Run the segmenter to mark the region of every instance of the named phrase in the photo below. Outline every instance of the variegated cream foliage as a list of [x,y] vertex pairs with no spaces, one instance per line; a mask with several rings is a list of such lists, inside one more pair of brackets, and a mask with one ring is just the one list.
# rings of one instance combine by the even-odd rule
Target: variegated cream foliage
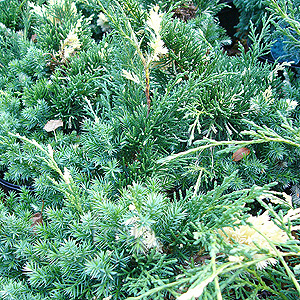
[[122,76],[129,80],[130,80],[138,84],[140,83],[140,81],[137,75],[130,71],[128,71],[124,69],[122,71]]
[[109,20],[107,16],[102,12],[98,15],[97,24],[97,25],[101,27],[101,29],[103,32],[107,32],[111,30],[111,28],[109,24]]
[[[32,13],[37,15],[41,17],[46,17],[51,23],[55,25],[61,22],[58,18],[54,17],[50,11],[53,6],[59,6],[64,12],[66,9],[66,0],[49,0],[48,4],[40,5],[35,5],[34,3],[30,2],[29,1],[29,6],[31,9]],[[69,9],[74,15],[77,14],[77,9],[75,3],[76,2],[72,2]]]
[[151,33],[151,37],[150,46],[152,50],[152,55],[148,58],[149,62],[155,61],[159,60],[159,57],[168,53],[168,49],[166,48],[164,43],[161,38],[160,33],[162,26],[161,24],[163,20],[163,14],[159,12],[159,7],[157,4],[155,7],[151,9],[149,15],[148,19],[146,23],[148,26],[148,28]]
[[151,249],[155,249],[160,252],[162,247],[153,230],[148,226],[141,224],[141,220],[138,212],[135,205],[134,204],[130,204],[128,208],[133,214],[134,212],[134,216],[128,219],[124,222],[125,226],[128,228],[130,235],[134,237],[135,239],[139,239],[140,240],[143,247],[142,251],[146,253],[147,252]]
[[63,178],[66,184],[70,184],[72,177],[69,170],[65,167],[64,168]]
[[59,53],[59,56],[63,59],[67,59],[74,54],[75,51],[80,49],[82,45],[80,41],[76,32],[77,31],[76,28],[70,31],[68,35],[64,41],[61,41],[61,45]]
[[[247,219],[248,225],[241,225],[234,227],[225,227],[219,230],[219,233],[223,236],[225,241],[230,244],[239,244],[243,246],[249,247],[258,251],[265,250],[272,255],[277,256],[277,254],[272,244],[277,245],[283,244],[292,238],[286,233],[289,231],[295,231],[300,229],[300,226],[292,226],[290,222],[300,218],[300,208],[290,208],[286,214],[282,217],[282,222],[286,227],[286,231],[280,228],[270,217],[268,211],[266,211],[262,214],[258,216],[252,216]],[[261,269],[266,268],[268,264],[276,265],[277,261],[275,258],[268,258],[257,263],[257,268]],[[245,258],[238,256],[240,257],[229,257],[229,261],[236,261],[240,262]],[[255,254],[252,259],[257,259],[262,258],[265,254]],[[289,196],[283,193],[286,196],[287,204],[291,201]],[[275,203],[279,201],[275,199]]]
[[[148,44],[150,47],[149,53],[143,53],[140,48],[140,43],[137,39],[136,35],[133,31],[131,34],[131,39],[137,50],[137,52],[141,59],[145,69],[146,77],[149,76],[150,70],[151,68],[160,58],[168,53],[168,50],[165,45],[161,37],[160,32],[162,28],[162,23],[164,14],[159,12],[159,6],[157,5],[150,10],[148,18],[146,22],[147,28],[150,33],[150,40]],[[122,69],[122,76],[136,83],[141,83],[137,75],[129,71]],[[101,22],[101,27],[103,26],[103,22],[107,20],[104,14],[103,14],[100,21],[100,14],[99,17],[99,25]],[[132,30],[131,26],[128,27]]]
[[[281,229],[272,221],[270,219],[268,211],[259,216],[252,216],[248,218],[247,222],[252,225],[242,225],[235,227],[228,227],[222,228],[219,232],[224,238],[225,241],[230,244],[235,243],[246,246],[248,246],[259,251],[261,249],[267,250],[271,253],[275,255],[274,251],[269,242],[265,239],[264,235],[271,241],[275,243],[284,243],[289,240],[287,233]],[[269,258],[257,264],[257,268],[265,268],[268,263],[275,264],[276,260],[273,258]],[[263,254],[255,254],[252,258],[257,259],[263,256]]]

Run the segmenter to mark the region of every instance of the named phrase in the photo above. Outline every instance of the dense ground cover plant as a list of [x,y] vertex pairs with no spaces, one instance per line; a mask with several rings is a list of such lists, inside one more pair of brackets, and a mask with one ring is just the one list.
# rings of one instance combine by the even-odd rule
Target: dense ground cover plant
[[[299,181],[298,168],[299,140],[297,97],[298,93],[297,79],[281,65],[275,66],[259,63],[258,58],[270,49],[264,42],[270,31],[270,19],[264,19],[261,30],[251,29],[252,48],[247,52],[241,49],[241,56],[227,57],[221,46],[229,41],[213,16],[224,6],[215,1],[178,2],[164,1],[157,5],[152,1],[83,1],[57,0],[44,3],[13,2],[20,11],[12,13],[10,18],[19,22],[5,21],[1,27],[0,74],[0,163],[6,179],[20,184],[25,183],[34,186],[34,194],[25,188],[18,194],[1,194],[0,219],[0,297],[7,299],[190,299],[252,299],[266,296],[270,299],[294,299],[300,295],[299,274],[298,209],[291,196],[281,192],[287,187],[296,187]],[[279,71],[284,71],[284,82],[277,76]],[[244,155],[236,155],[243,146]]]
[[233,2],[238,9],[240,14],[239,23],[237,26],[238,30],[237,35],[245,39],[250,45],[251,41],[247,40],[247,34],[249,33],[251,21],[260,29],[262,25],[262,20],[264,16],[271,16],[275,17],[272,22],[273,26],[270,34],[267,38],[273,41],[273,44],[271,48],[271,54],[267,59],[292,62],[297,65],[299,62],[299,51],[297,46],[299,37],[299,26],[298,22],[299,18],[299,0],[279,1],[268,0],[256,1],[249,0],[249,1],[234,0]]

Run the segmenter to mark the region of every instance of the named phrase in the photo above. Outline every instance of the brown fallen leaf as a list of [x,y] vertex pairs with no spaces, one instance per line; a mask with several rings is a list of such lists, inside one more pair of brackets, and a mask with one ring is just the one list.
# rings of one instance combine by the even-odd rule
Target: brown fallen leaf
[[32,223],[31,225],[31,229],[32,227],[34,231],[34,227],[38,224],[42,224],[43,222],[43,218],[41,213],[39,212],[37,213],[35,213],[31,218]]
[[31,41],[35,43],[37,42],[37,34],[36,33],[31,36]]
[[243,157],[245,157],[250,154],[250,149],[243,147],[237,150],[237,151],[233,153],[232,157],[233,161],[238,162],[236,161],[240,161]]
[[60,118],[59,120],[51,120],[47,122],[43,128],[45,130],[48,132],[54,131],[58,128],[62,126],[63,126],[63,122]]

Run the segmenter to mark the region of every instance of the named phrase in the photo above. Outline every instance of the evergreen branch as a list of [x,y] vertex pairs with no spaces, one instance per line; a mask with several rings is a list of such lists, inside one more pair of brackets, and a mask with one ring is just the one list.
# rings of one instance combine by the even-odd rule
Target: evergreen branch
[[[218,277],[217,275],[214,279],[216,294],[217,292],[217,300],[222,300],[222,295],[219,283]],[[213,273],[216,273],[216,252],[215,250],[211,258],[212,268]],[[212,246],[213,246],[213,248],[217,249],[215,240]],[[211,250],[210,252],[212,252]]]
[[8,133],[11,135],[20,139],[33,145],[43,152],[48,158],[48,159],[42,157],[43,161],[45,161],[48,165],[51,168],[58,173],[61,178],[65,183],[68,188],[69,192],[62,187],[53,179],[49,177],[48,177],[57,187],[61,192],[65,194],[70,203],[75,207],[77,211],[81,214],[83,213],[83,209],[82,205],[81,196],[79,192],[75,190],[74,189],[73,185],[73,181],[68,169],[66,167],[64,170],[64,174],[61,170],[54,159],[53,154],[53,150],[50,144],[48,144],[48,151],[45,149],[38,143],[34,140],[31,140],[19,134]]
[[148,117],[150,112],[151,106],[150,89],[150,70],[148,66],[147,68],[145,68],[146,85],[145,90],[146,97],[147,103],[147,117]]
[[[248,272],[258,281],[261,286],[260,290],[267,291],[275,295],[282,297],[282,299],[286,300],[290,300],[286,297],[282,291],[277,291],[273,289],[268,285],[265,282],[262,278],[260,274],[259,275],[255,269],[248,269],[247,272]],[[253,282],[245,280],[246,279],[239,279],[239,281],[244,285],[242,286],[250,285],[248,286],[255,288],[253,289],[258,289],[258,286],[256,282],[253,283]]]
[[163,290],[168,289],[172,287],[186,283],[190,281],[190,278],[185,278],[180,280],[154,288],[145,293],[141,295],[136,297],[131,297],[125,299],[127,300],[138,300],[152,295]]
[[[113,15],[107,10],[105,10],[103,6],[99,0],[97,0],[102,9],[108,16],[115,26],[120,35],[127,40],[129,40],[130,44],[133,45],[141,60],[144,68],[145,76],[145,93],[147,105],[147,118],[149,115],[151,107],[150,86],[150,78],[151,66],[157,59],[159,54],[164,54],[169,51],[163,47],[163,43],[160,35],[162,18],[156,10],[155,12],[153,7],[152,16],[153,14],[157,15],[151,20],[151,11],[148,20],[151,23],[160,23],[154,25],[159,27],[159,29],[155,28],[150,28],[154,30],[154,32],[151,32],[150,44],[148,43],[150,47],[146,53],[142,52],[141,45],[144,38],[143,36],[138,42],[137,36],[133,29],[129,20],[126,20],[124,11],[118,2],[115,2],[118,7],[122,13],[125,21],[123,25],[129,32],[125,32],[123,28],[117,15]],[[147,25],[151,27],[151,25]]]
[[[295,31],[298,36],[300,36],[300,22],[295,19],[290,17],[287,11],[286,2],[281,2],[282,6],[281,8],[277,0],[269,0],[267,1],[271,8],[273,8],[273,12],[275,12],[281,19],[286,21]],[[297,39],[296,42],[299,42]]]
[[[181,295],[177,300],[188,300],[194,298],[194,292],[202,292],[195,297],[200,297],[205,287],[211,282],[218,276],[223,274],[228,273],[242,269],[246,269],[258,263],[267,259],[267,258],[274,257],[274,255],[269,255],[247,262],[238,263],[232,262],[224,263],[219,267],[211,274],[204,278],[206,279],[201,278],[201,283],[192,289],[192,291],[188,290],[186,293]],[[156,293],[174,286],[180,286],[186,283],[193,281],[193,279],[197,278],[200,274],[198,273],[191,278],[190,277],[184,278],[168,284],[154,288],[143,294],[136,297],[130,297],[125,300],[139,300],[145,297],[151,296]],[[286,254],[283,256],[294,255],[294,253],[284,253]]]
[[205,139],[201,141],[196,141],[199,142],[209,142],[209,144],[200,146],[186,151],[171,155],[167,157],[161,159],[156,162],[158,164],[165,164],[175,159],[183,157],[212,147],[218,146],[233,145],[233,144],[237,145],[246,146],[246,145],[264,143],[270,140],[261,139],[248,141],[235,141],[237,140],[229,141],[217,141],[209,139]]
[[[250,228],[251,227],[263,237],[269,244],[274,251],[284,267],[288,275],[291,279],[295,286],[298,292],[300,298],[300,286],[295,276],[283,258],[283,257],[282,253],[278,251],[278,250],[272,241],[263,233],[255,228],[256,227],[252,225],[254,224],[249,224]],[[298,253],[297,255],[299,256],[300,254]]]
[[41,157],[47,164],[63,178],[64,176],[62,171],[61,171],[53,157],[53,150],[49,143],[49,146],[48,151],[45,149],[38,143],[34,140],[31,140],[25,137],[20,135],[21,134],[16,134],[9,132],[10,135],[20,139],[33,145],[43,152],[48,158],[49,160],[43,157]]
[[[295,141],[290,138],[285,138],[281,136],[266,126],[262,127],[257,125],[253,122],[245,120],[243,120],[257,128],[257,130],[246,130],[241,132],[241,134],[246,135],[250,135],[256,138],[256,139],[246,141],[245,139],[240,141],[236,140],[226,141],[217,141],[210,139],[206,138],[196,142],[199,143],[209,143],[204,145],[182,152],[168,156],[157,161],[156,163],[161,164],[165,164],[175,159],[177,159],[206,149],[212,147],[228,145],[232,147],[225,149],[218,152],[227,152],[231,151],[237,147],[237,145],[244,146],[255,144],[268,143],[270,142],[283,143],[296,147],[300,147],[300,142],[298,142],[298,138],[294,137]],[[288,128],[286,124],[282,124],[282,127]]]

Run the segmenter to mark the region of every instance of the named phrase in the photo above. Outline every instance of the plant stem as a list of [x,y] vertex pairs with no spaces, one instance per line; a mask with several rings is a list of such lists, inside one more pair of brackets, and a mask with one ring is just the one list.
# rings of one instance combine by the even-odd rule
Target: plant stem
[[[244,140],[239,141],[235,140],[227,141],[219,141],[211,140],[207,139],[208,144],[204,145],[182,152],[168,156],[157,161],[157,163],[162,164],[164,164],[174,159],[198,152],[208,148],[216,146],[233,145],[240,145],[245,146],[253,144],[257,144],[271,142],[276,142],[288,144],[296,147],[300,147],[300,144],[294,142],[280,137],[281,138],[276,138],[264,136],[265,137],[253,140],[248,141]],[[245,133],[247,132],[243,132],[241,133]]]
[[147,118],[150,112],[151,107],[150,90],[150,71],[148,65],[145,69],[146,84],[145,91],[147,102],[147,108],[148,106],[147,113]]
[[57,139],[55,130],[53,130],[56,143],[57,143]]
[[197,180],[196,184],[194,188],[194,191],[193,196],[195,197],[197,195],[199,188],[200,184],[203,171],[203,168],[201,168],[201,170]]
[[41,215],[43,213],[44,205],[44,200],[42,198],[42,204],[41,211]]
[[[217,300],[221,300],[223,299],[222,296],[219,283],[218,277],[217,275],[214,279],[215,287],[217,295]],[[216,273],[216,264],[215,257],[216,259],[215,255],[214,255],[211,260],[212,264],[212,267],[213,273]]]

